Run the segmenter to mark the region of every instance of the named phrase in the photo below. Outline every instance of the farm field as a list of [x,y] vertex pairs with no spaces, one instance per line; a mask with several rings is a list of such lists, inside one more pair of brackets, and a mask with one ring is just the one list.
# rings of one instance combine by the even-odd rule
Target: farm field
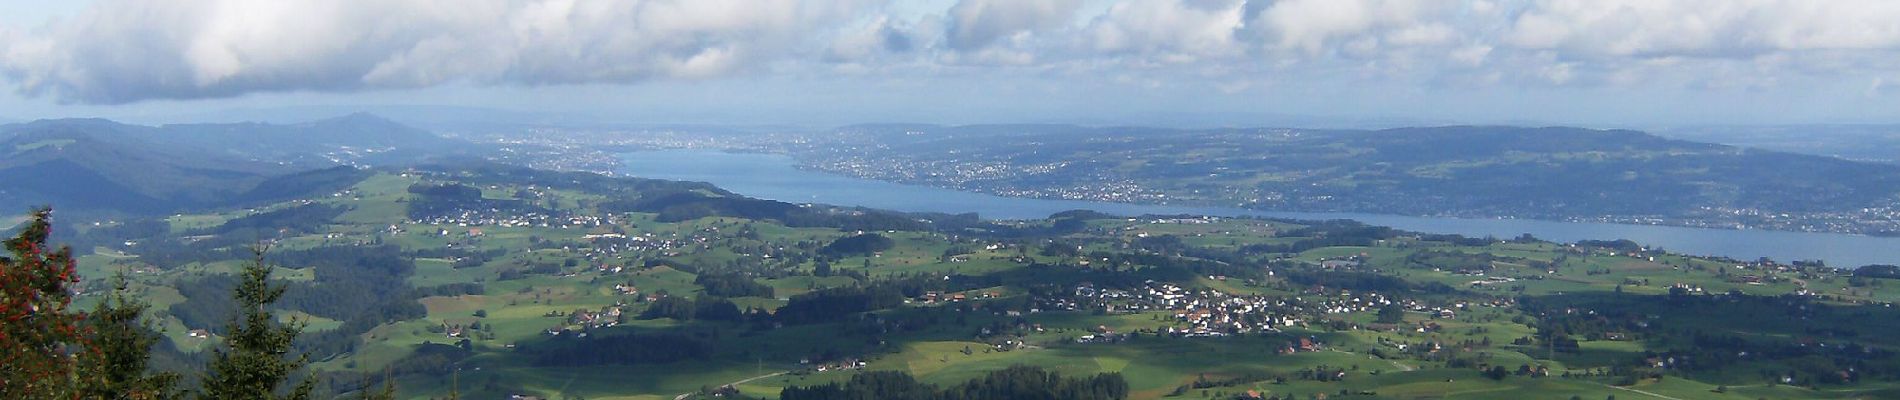
[[[467,171],[385,170],[327,197],[84,229],[79,236],[94,247],[78,259],[86,278],[125,272],[133,294],[151,304],[168,353],[183,359],[216,346],[224,318],[208,311],[261,237],[275,277],[291,289],[275,311],[281,322],[302,324],[300,348],[327,396],[349,396],[363,376],[391,378],[404,398],[528,396],[589,399],[776,398],[788,390],[900,375],[934,387],[955,387],[1018,366],[1068,378],[1105,377],[1132,398],[1284,398],[1509,399],[1534,394],[1566,398],[1885,398],[1900,392],[1887,382],[1900,375],[1899,342],[1884,333],[1900,328],[1900,284],[1888,276],[1802,264],[1686,257],[1625,242],[1559,243],[1417,234],[1351,223],[1174,216],[1123,217],[1076,211],[1032,221],[988,221],[750,200],[703,185],[605,178],[587,181],[555,173],[501,178]],[[151,226],[152,235],[126,237],[134,226]]]

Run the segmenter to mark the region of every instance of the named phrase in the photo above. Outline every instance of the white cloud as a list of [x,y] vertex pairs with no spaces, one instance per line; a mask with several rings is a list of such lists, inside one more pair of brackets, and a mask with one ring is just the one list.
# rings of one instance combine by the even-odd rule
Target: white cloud
[[476,2],[449,0],[374,1],[300,0],[268,1],[218,0],[159,1],[105,0],[72,19],[4,42],[0,69],[28,94],[49,94],[71,101],[115,103],[154,98],[220,97],[255,91],[326,90],[416,87],[463,81],[480,83],[555,84],[639,81],[649,79],[699,79],[732,74],[785,55],[867,8],[850,1],[784,1],[756,2],[733,0],[543,1]]
[[1089,50],[1112,54],[1125,53],[1137,55],[1158,63],[1181,63],[1242,55],[1245,50],[1236,35],[1244,26],[1244,0],[1234,0],[1194,2],[1183,0],[1156,0],[1116,3],[1106,13],[1093,19],[1087,27],[1084,46]]
[[1482,65],[1486,60],[1494,48],[1488,45],[1468,45],[1453,50],[1447,54],[1450,60],[1454,61],[1458,65],[1469,67],[1476,67]]
[[879,15],[871,18],[858,27],[842,31],[827,49],[825,57],[828,61],[848,63],[865,62],[884,55],[908,52],[914,47],[914,37],[909,26],[904,26],[890,17]]
[[1448,29],[1431,28],[1437,32],[1420,31],[1401,33],[1408,30],[1432,26],[1429,22],[1446,16],[1441,14],[1453,9],[1457,2],[1439,0],[1284,0],[1273,3],[1259,14],[1255,23],[1273,48],[1299,51],[1309,54],[1322,54],[1343,44],[1347,45],[1386,32],[1400,34],[1394,38],[1403,41],[1429,39],[1434,42],[1448,41],[1453,34]]
[[1684,0],[1662,1],[1628,0],[1552,0],[1532,2],[1513,24],[1506,42],[1520,47],[1558,50],[1575,57],[1648,57],[1677,55],[1745,58],[1778,51],[1837,50],[1873,50],[1890,51],[1900,47],[1900,2],[1878,1],[1744,0]]
[[968,51],[979,50],[999,42],[1040,30],[1060,27],[1073,18],[1073,14],[1080,6],[1080,0],[1021,1],[1017,0],[963,0],[952,6],[948,12],[950,19],[946,43],[952,49]]
[[916,10],[918,3],[835,0],[379,0],[101,0],[77,15],[36,28],[0,27],[0,74],[21,93],[73,102],[114,104],[144,100],[228,97],[257,92],[337,92],[441,86],[626,84],[654,80],[702,80],[749,74],[826,74],[839,72],[897,80],[929,80],[945,74],[1014,74],[1047,81],[1083,79],[1145,87],[1193,85],[1223,91],[1270,87],[1292,80],[1378,81],[1383,86],[1473,85],[1678,87],[1684,90],[1754,90],[1816,79],[1874,83],[1870,92],[1884,92],[1900,62],[1900,2],[1879,0],[1142,0],[1097,3],[1080,1],[958,0]]

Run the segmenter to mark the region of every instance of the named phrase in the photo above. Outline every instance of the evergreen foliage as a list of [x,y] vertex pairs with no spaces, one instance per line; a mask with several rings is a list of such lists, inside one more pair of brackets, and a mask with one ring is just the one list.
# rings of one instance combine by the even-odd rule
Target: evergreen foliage
[[176,388],[181,376],[171,372],[150,373],[151,349],[164,339],[155,330],[153,324],[142,317],[150,305],[127,296],[127,277],[122,273],[114,278],[114,289],[89,313],[87,321],[90,347],[80,353],[79,362],[80,397],[98,399],[169,399],[182,397]]
[[14,399],[71,398],[165,399],[176,398],[177,375],[149,373],[150,348],[160,339],[140,317],[148,306],[125,295],[125,279],[121,276],[112,292],[88,314],[69,310],[73,284],[77,283],[76,265],[69,247],[50,251],[46,242],[51,232],[51,209],[36,209],[18,235],[4,242],[11,256],[0,258],[0,322],[0,364],[0,398]]
[[1127,398],[1129,391],[1127,381],[1118,373],[1100,374],[1083,378],[1066,378],[1057,373],[1034,367],[1018,365],[989,373],[982,377],[944,389],[920,382],[908,374],[900,371],[878,371],[862,373],[841,384],[835,383],[803,387],[787,387],[781,391],[780,400],[831,400],[854,399],[931,400],[1000,399],[1049,400],[1107,400]]
[[896,245],[892,239],[875,233],[867,233],[838,239],[820,249],[818,253],[833,257],[845,257],[857,255],[868,255],[890,249]]
[[238,305],[239,313],[228,325],[225,343],[215,351],[202,384],[203,390],[198,397],[204,399],[289,399],[301,400],[310,398],[315,383],[308,379],[294,386],[285,387],[292,375],[306,363],[306,357],[290,355],[292,344],[302,328],[301,323],[281,324],[268,308],[284,296],[285,285],[270,283],[271,267],[263,262],[264,249],[256,249],[254,260],[240,272],[240,281],[232,297]]

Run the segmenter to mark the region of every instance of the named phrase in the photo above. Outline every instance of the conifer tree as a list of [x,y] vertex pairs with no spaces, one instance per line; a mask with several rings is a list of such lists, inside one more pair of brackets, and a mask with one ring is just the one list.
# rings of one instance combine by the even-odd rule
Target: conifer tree
[[74,396],[73,378],[76,365],[70,351],[84,336],[83,316],[67,311],[73,297],[69,287],[78,281],[70,248],[49,249],[45,242],[51,231],[50,209],[36,209],[18,235],[3,242],[11,256],[0,257],[0,398],[18,399],[67,398]]
[[284,295],[285,285],[270,283],[271,268],[264,261],[265,248],[254,248],[254,260],[240,272],[240,282],[233,292],[240,313],[228,326],[224,343],[215,352],[208,366],[199,397],[204,399],[233,400],[302,400],[311,398],[314,382],[308,378],[284,391],[292,375],[306,363],[306,356],[290,356],[293,342],[303,327],[299,321],[286,324],[277,322],[269,307]]
[[396,396],[393,376],[390,375],[388,370],[385,370],[382,384],[380,389],[373,389],[371,384],[372,380],[368,375],[364,377],[356,399],[361,400],[395,400]]
[[150,349],[162,339],[142,316],[150,305],[127,296],[128,277],[122,272],[113,279],[114,289],[98,303],[87,317],[89,339],[87,348],[78,355],[79,389],[82,398],[144,400],[179,398],[176,386],[180,377],[174,373],[149,373]]

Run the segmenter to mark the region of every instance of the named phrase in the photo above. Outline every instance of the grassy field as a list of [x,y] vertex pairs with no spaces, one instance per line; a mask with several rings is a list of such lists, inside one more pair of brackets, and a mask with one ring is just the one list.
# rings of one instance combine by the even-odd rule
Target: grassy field
[[[444,178],[404,173],[379,173],[338,194],[311,200],[347,208],[320,229],[273,239],[278,251],[347,247],[370,242],[393,244],[415,267],[400,279],[405,291],[480,283],[479,294],[412,295],[423,310],[420,318],[386,321],[358,334],[355,349],[312,363],[317,371],[370,374],[413,361],[419,345],[468,343],[467,357],[454,362],[454,373],[402,373],[397,384],[406,398],[440,397],[452,387],[473,399],[520,394],[598,399],[663,399],[760,376],[737,387],[743,394],[770,399],[787,386],[839,382],[858,371],[815,367],[836,359],[864,360],[868,371],[903,371],[926,382],[948,387],[1012,365],[1037,366],[1072,377],[1115,372],[1126,378],[1134,398],[1227,398],[1250,391],[1272,396],[1467,399],[1568,398],[1894,398],[1894,384],[1873,380],[1845,384],[1769,385],[1758,370],[1787,367],[1767,360],[1679,372],[1629,382],[1588,374],[1643,363],[1646,354],[1686,346],[1678,339],[1619,340],[1581,338],[1575,352],[1558,352],[1536,339],[1549,315],[1532,314],[1515,302],[1521,298],[1577,299],[1574,312],[1610,311],[1611,301],[1591,302],[1581,295],[1669,296],[1673,285],[1693,289],[1698,297],[1733,292],[1762,296],[1808,293],[1816,308],[1791,311],[1826,320],[1770,327],[1735,322],[1730,316],[1672,313],[1660,305],[1644,323],[1717,328],[1755,340],[1865,345],[1889,352],[1900,348],[1874,331],[1900,327],[1875,311],[1900,298],[1900,282],[1878,286],[1841,274],[1650,252],[1633,254],[1544,242],[1443,242],[1402,235],[1345,246],[1321,246],[1292,253],[1246,253],[1251,246],[1293,246],[1316,238],[1285,235],[1305,226],[1297,222],[1242,219],[1184,221],[1119,218],[1089,220],[1081,230],[1046,236],[986,237],[968,232],[873,231],[892,240],[889,250],[828,260],[837,275],[813,276],[815,249],[859,230],[789,226],[777,221],[716,217],[662,223],[655,213],[616,213],[602,225],[425,223],[408,220],[409,185]],[[910,299],[908,305],[859,318],[812,325],[621,318],[611,328],[572,323],[570,313],[612,310],[636,316],[662,295],[693,299],[709,296],[699,280],[708,273],[740,273],[772,294],[731,298],[738,309],[771,312],[816,290],[915,278],[992,277],[996,280],[940,295],[967,295],[960,304]],[[1190,327],[1174,310],[1053,309],[1041,302],[1070,293],[1079,285],[1115,285],[1113,277],[1141,273],[1191,290],[1318,304],[1376,294],[1411,305],[1396,322],[1380,323],[1376,308],[1305,309],[1298,324],[1221,338],[1175,337],[1157,332]],[[81,275],[92,278],[128,271],[133,294],[153,305],[156,326],[172,345],[188,353],[216,346],[217,338],[195,337],[167,308],[186,301],[174,285],[236,270],[244,261],[235,259],[162,266],[150,264],[137,245],[99,246],[76,261]],[[549,332],[688,332],[717,338],[704,360],[573,367],[538,366],[516,346],[549,341]],[[482,197],[502,201],[533,191],[539,203],[581,215],[606,215],[593,207],[614,197],[580,190],[483,184]],[[287,204],[165,217],[174,235],[199,232],[257,212],[294,206]],[[1405,290],[1341,288],[1332,282],[1304,284],[1286,277],[1291,272],[1373,274],[1403,282]],[[342,329],[344,321],[295,310],[277,310],[281,321],[301,321],[311,333]],[[1553,376],[1484,378],[1479,366],[1549,367]],[[287,265],[274,269],[275,276],[288,282],[321,283],[316,267]],[[1078,343],[1078,338],[1104,331],[1137,334],[1117,343]],[[1224,258],[1149,246],[1157,237],[1173,237],[1186,249],[1232,255]],[[1323,349],[1285,353],[1288,343],[1300,337],[1319,339]],[[1430,344],[1480,365],[1454,365],[1444,353],[1404,351]],[[1162,274],[1188,261],[1220,273]],[[1344,370],[1342,380],[1301,379],[1326,368]],[[601,235],[639,239],[610,250]],[[1125,265],[1107,265],[1103,254],[1128,257]],[[462,262],[460,256],[499,254],[482,262]],[[1427,306],[1458,310],[1445,318]],[[448,329],[477,326],[459,338]],[[932,321],[903,326],[878,324],[899,321]],[[1852,317],[1859,328],[1839,328]],[[1324,266],[1351,259],[1351,267]]]

